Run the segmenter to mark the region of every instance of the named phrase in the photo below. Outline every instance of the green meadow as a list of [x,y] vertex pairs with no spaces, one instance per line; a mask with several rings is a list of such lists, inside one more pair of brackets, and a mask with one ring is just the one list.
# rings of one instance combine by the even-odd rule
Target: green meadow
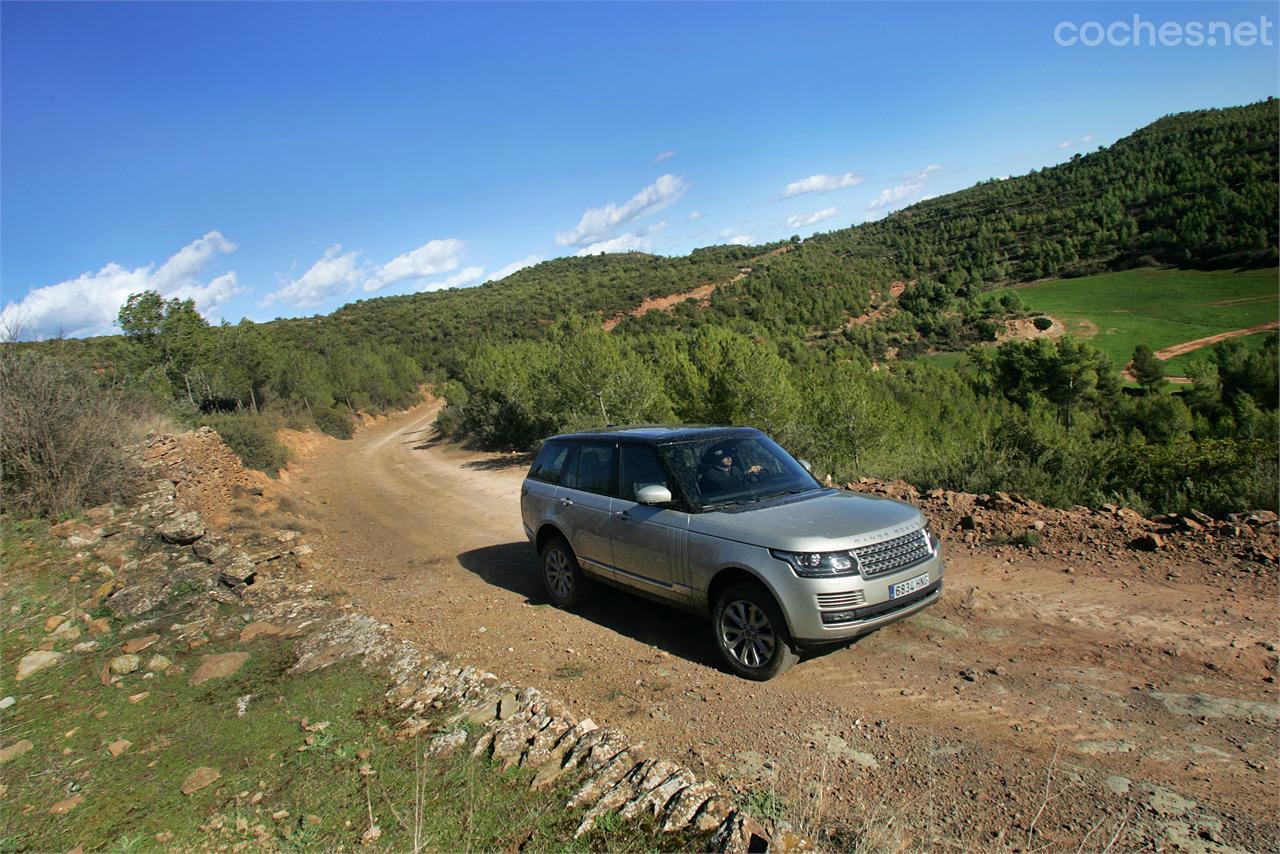
[[[1157,350],[1176,344],[1278,320],[1278,268],[1242,270],[1200,271],[1147,268],[1080,278],[1046,281],[1013,289],[1031,311],[1051,315],[1066,325],[1069,333],[1087,338],[1119,366],[1128,363],[1137,344],[1145,343]],[[1193,353],[1170,360],[1170,369],[1182,368],[1189,360],[1205,354]],[[1268,333],[1247,336],[1246,345],[1259,347]]]

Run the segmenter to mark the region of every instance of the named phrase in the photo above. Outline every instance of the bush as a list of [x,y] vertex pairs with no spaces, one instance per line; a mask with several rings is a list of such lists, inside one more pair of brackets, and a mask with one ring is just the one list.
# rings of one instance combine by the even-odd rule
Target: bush
[[88,370],[54,357],[5,346],[0,347],[0,468],[3,472],[2,506],[13,512],[56,517],[74,514],[87,507],[114,501],[126,501],[134,494],[142,476],[126,446],[140,437],[138,427],[142,413],[116,392],[102,387]]
[[354,432],[354,421],[349,410],[337,407],[322,407],[314,410],[313,419],[317,428],[328,435],[341,439],[350,439]]
[[1045,331],[1051,328],[1054,322],[1049,318],[1045,316],[1037,316],[1032,321],[1035,328],[1040,331]]
[[239,457],[245,466],[262,471],[273,476],[288,462],[287,449],[276,439],[276,423],[267,416],[246,413],[211,415],[201,419],[201,425],[208,426],[217,431],[223,440]]

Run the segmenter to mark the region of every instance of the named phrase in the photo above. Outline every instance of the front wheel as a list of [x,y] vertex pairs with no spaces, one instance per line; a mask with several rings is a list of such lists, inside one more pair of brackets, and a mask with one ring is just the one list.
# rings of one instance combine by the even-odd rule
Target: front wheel
[[773,597],[759,583],[743,582],[727,589],[718,597],[713,612],[713,625],[717,644],[725,661],[733,672],[748,679],[766,681],[782,673],[799,659],[792,646],[785,620]]
[[582,571],[568,542],[562,537],[557,536],[549,539],[543,547],[541,554],[541,574],[544,588],[548,597],[555,606],[563,608],[569,608],[583,603],[587,597],[589,583]]

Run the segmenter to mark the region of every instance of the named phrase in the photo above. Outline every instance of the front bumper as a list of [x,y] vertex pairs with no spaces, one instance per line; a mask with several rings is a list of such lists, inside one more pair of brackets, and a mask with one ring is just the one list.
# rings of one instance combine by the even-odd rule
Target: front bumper
[[[932,557],[899,571],[871,579],[854,576],[832,579],[800,579],[793,576],[781,603],[793,638],[799,645],[818,645],[854,638],[917,613],[940,600],[943,586],[944,560],[940,546]],[[929,583],[924,588],[896,599],[889,597],[890,586],[913,579],[929,573]],[[841,618],[834,623],[830,620],[837,615]],[[829,616],[824,622],[823,613]]]

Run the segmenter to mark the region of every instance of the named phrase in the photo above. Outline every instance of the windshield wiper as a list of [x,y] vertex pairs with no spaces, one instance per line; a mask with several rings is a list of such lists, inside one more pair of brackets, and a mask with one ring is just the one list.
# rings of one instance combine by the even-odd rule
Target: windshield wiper
[[725,507],[749,504],[754,502],[758,499],[750,498],[719,502],[711,504],[703,505],[702,510],[706,511],[713,510]]
[[784,490],[764,496],[757,500],[763,501],[779,497],[790,495],[801,494],[812,490],[812,488],[806,488],[802,489],[794,489]]

